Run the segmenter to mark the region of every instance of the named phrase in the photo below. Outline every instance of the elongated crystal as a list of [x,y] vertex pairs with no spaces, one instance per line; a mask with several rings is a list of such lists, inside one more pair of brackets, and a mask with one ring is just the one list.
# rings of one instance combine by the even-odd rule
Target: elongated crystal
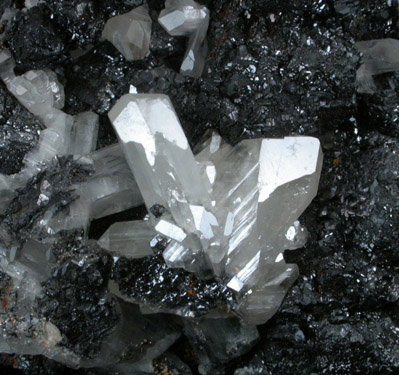
[[[233,250],[228,251],[225,270],[227,275],[235,273],[232,281],[236,286],[245,284],[252,285],[259,276],[266,264],[274,263],[277,256],[284,250],[285,236],[288,230],[300,216],[316,195],[322,166],[322,155],[320,143],[317,139],[309,137],[287,137],[283,139],[270,139],[262,140],[259,158],[259,175],[257,183],[258,194],[256,212],[256,226],[251,231],[257,234],[249,236],[250,241],[245,254],[237,247]],[[259,265],[250,276],[244,271],[245,283],[240,276],[240,272],[247,269],[260,249],[261,253],[259,257]]]
[[115,254],[129,258],[139,258],[154,254],[150,246],[150,242],[156,235],[154,228],[150,221],[143,221],[139,220],[137,221],[120,222],[112,225],[107,230],[102,236],[98,242],[99,246]]
[[80,197],[59,213],[48,213],[48,221],[46,217],[41,221],[46,232],[51,233],[55,233],[61,230],[68,230],[76,228],[82,228],[87,229],[90,219],[95,219],[114,214],[142,204],[143,200],[137,185],[126,162],[120,146],[117,144],[96,151],[81,159],[82,164],[89,163],[94,168],[94,174],[84,182],[74,187]]
[[[211,200],[205,184],[201,179],[198,166],[180,124],[172,104],[167,96],[154,94],[128,94],[121,98],[111,110],[109,116],[117,134],[128,163],[134,175],[152,219],[157,223],[158,231],[179,241],[183,241],[188,233],[195,233],[201,238],[208,240],[214,236],[213,229],[217,224],[217,220],[211,212]],[[163,207],[162,218],[154,212],[154,207]],[[180,227],[181,234],[174,226]]]
[[200,77],[203,71],[207,52],[208,50],[206,39],[207,30],[209,25],[209,11],[206,7],[191,0],[165,0],[165,8],[161,12],[158,20],[161,25],[170,35],[177,36],[189,36],[188,46],[182,63],[180,72],[184,75],[194,77]]

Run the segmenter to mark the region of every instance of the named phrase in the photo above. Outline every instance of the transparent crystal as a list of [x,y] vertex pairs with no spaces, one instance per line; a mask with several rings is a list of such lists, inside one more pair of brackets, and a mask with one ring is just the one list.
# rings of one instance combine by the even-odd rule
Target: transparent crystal
[[157,232],[171,240],[163,254],[166,264],[173,268],[183,268],[204,278],[212,270],[214,275],[239,295],[240,306],[239,315],[249,323],[267,320],[276,312],[287,290],[297,276],[296,266],[284,264],[283,250],[300,248],[306,243],[307,233],[297,220],[316,195],[322,166],[322,156],[320,143],[316,138],[302,136],[279,139],[265,139],[245,140],[233,147],[224,142],[217,133],[213,133],[197,147],[195,159],[190,150],[170,101],[162,95],[135,95],[124,96],[110,112],[110,117],[130,166],[136,177]]
[[209,12],[207,8],[191,0],[165,0],[165,9],[162,10],[159,16],[158,21],[169,34],[173,36],[186,36],[190,35],[200,27],[209,16]]
[[[129,94],[122,97],[110,111],[109,116],[117,134],[128,163],[134,175],[157,231],[180,242],[186,239],[188,233],[192,233],[198,236],[201,240],[208,241],[214,236],[213,228],[217,227],[217,221],[211,211],[211,200],[205,183],[201,180],[198,166],[180,124],[172,104],[167,96],[155,94]],[[154,214],[154,207],[162,207],[162,215]]]
[[95,151],[97,142],[98,131],[99,127],[99,119],[98,115],[90,111],[89,111],[78,114],[75,119],[70,138],[70,144],[69,148],[68,153],[75,155],[85,155]]
[[64,107],[65,99],[64,88],[59,82],[54,72],[49,70],[29,71],[21,76],[16,76],[13,71],[15,64],[11,56],[8,51],[1,52],[3,57],[0,56],[0,75],[10,92],[17,98],[19,102],[33,114],[38,117],[41,122],[47,127],[53,126],[58,120],[60,116],[66,116],[60,109]]
[[109,41],[121,52],[128,61],[143,59],[148,54],[150,45],[152,21],[149,15],[148,6],[144,5],[139,7],[138,7],[129,12],[112,18],[108,20],[103,31],[102,36],[105,39]]
[[[316,195],[322,167],[322,155],[320,143],[317,139],[310,137],[287,137],[283,139],[266,139],[261,141],[261,147],[259,157],[259,175],[257,183],[258,195],[256,211],[256,225],[252,229],[252,233],[247,236],[247,252],[241,252],[239,246],[228,250],[225,269],[226,275],[233,274],[234,285],[253,285],[256,281],[265,265],[274,263],[279,254],[284,250],[285,236],[288,230],[300,216]],[[254,272],[248,269],[253,262],[258,262],[258,266],[252,268]],[[241,288],[235,290],[240,291]]]
[[380,39],[364,41],[360,41],[356,43],[356,46],[363,55],[363,64],[358,68],[356,76],[357,91],[361,93],[367,93],[371,94],[375,92],[376,88],[373,78],[374,75],[391,72],[399,70],[399,40],[388,38],[386,39]]
[[[251,289],[240,299],[237,310],[237,314],[248,324],[255,325],[265,324],[278,310],[288,290],[295,281],[299,274],[298,267],[294,264],[286,264],[281,255],[281,258],[277,266],[269,267],[268,272],[267,280]],[[266,275],[266,269],[264,269]]]
[[208,23],[203,23],[205,24],[200,25],[196,31],[192,33],[189,39],[188,46],[184,56],[182,64],[180,69],[180,73],[186,76],[192,77],[196,78],[201,76],[203,72],[205,64],[206,57],[208,52],[208,45],[206,40],[206,36],[208,27]]
[[116,145],[109,146],[94,152],[85,157],[78,159],[83,165],[88,164],[92,166],[95,173],[84,182],[73,187],[79,197],[60,212],[48,212],[46,216],[41,220],[41,224],[46,233],[56,233],[62,230],[70,230],[76,228],[88,229],[90,219],[96,219],[123,211],[143,204],[143,200],[137,185],[127,164],[120,147],[117,143]]
[[188,46],[182,63],[180,72],[184,75],[194,77],[200,77],[204,68],[206,56],[208,49],[206,41],[206,36],[209,23],[209,11],[206,7],[191,0],[165,0],[165,8],[161,12],[158,20],[161,25],[170,35],[177,36],[185,36],[189,37]]
[[139,220],[135,221],[121,222],[112,224],[102,236],[98,242],[99,246],[117,255],[129,258],[139,258],[154,254],[150,244],[151,241],[156,235],[154,228],[150,221],[144,221]]
[[241,355],[247,351],[255,344],[259,337],[259,335],[256,327],[247,325],[241,325],[237,318],[219,319],[205,319],[200,320],[184,319],[184,334],[188,337],[189,341],[201,363],[198,369],[201,374],[207,374],[212,373],[213,365],[219,363],[224,363]]

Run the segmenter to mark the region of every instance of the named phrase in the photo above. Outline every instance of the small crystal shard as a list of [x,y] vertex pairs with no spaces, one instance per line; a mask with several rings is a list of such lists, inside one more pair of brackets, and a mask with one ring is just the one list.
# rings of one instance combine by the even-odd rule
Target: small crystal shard
[[121,52],[128,61],[143,59],[145,58],[149,51],[152,21],[148,11],[148,5],[144,5],[139,7],[138,7],[129,12],[112,18],[108,20],[103,31],[102,36],[105,39],[109,41]]
[[253,326],[242,326],[237,318],[219,319],[206,319],[198,320],[194,320],[184,319],[184,331],[195,351],[201,363],[198,369],[201,374],[208,374],[213,373],[214,366],[228,361],[241,355],[247,351],[255,344],[259,337],[257,328]]
[[194,77],[200,77],[204,68],[206,56],[208,49],[206,41],[206,36],[209,23],[209,11],[206,7],[191,0],[165,0],[165,8],[161,12],[158,20],[161,25],[170,35],[177,36],[189,36],[188,46],[182,63],[180,72],[184,75]]
[[357,91],[360,93],[367,93],[371,94],[375,92],[376,88],[373,78],[373,76],[384,73],[399,71],[399,40],[388,38],[386,39],[380,39],[364,41],[360,41],[356,43],[356,46],[363,55],[363,63],[357,71],[356,76]]
[[14,72],[15,63],[9,51],[4,50],[0,52],[0,76],[16,99],[45,125],[46,129],[41,131],[39,141],[36,147],[24,156],[24,167],[18,174],[11,176],[1,176],[0,182],[0,204],[3,208],[11,199],[13,195],[4,193],[7,189],[14,190],[23,186],[27,181],[43,168],[46,163],[56,156],[71,155],[84,155],[94,150],[96,145],[98,130],[98,115],[90,111],[74,116],[69,115],[62,111],[65,101],[64,89],[53,72],[48,70],[44,71],[29,71],[21,76],[16,76]]
[[127,222],[114,223],[103,235],[98,242],[99,246],[117,255],[123,256],[127,258],[139,258],[154,254],[150,244],[151,241],[156,235],[154,228],[150,221],[131,221]]

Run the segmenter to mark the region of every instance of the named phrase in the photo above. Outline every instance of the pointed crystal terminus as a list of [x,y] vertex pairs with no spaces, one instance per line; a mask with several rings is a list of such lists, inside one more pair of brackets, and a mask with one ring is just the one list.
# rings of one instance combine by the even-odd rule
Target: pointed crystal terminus
[[[150,94],[129,94],[122,97],[116,104],[109,113],[109,117],[117,134],[127,161],[134,175],[152,219],[158,224],[156,228],[161,233],[165,232],[178,235],[177,241],[183,241],[189,233],[200,233],[200,236],[212,236],[212,227],[216,220],[209,211],[211,207],[211,200],[205,183],[201,180],[199,168],[191,150],[170,99],[166,95]],[[163,207],[159,213],[153,207]]]
[[165,9],[162,10],[158,19],[160,24],[170,35],[177,36],[185,36],[189,37],[188,45],[181,67],[180,72],[184,75],[194,77],[200,77],[203,71],[206,57],[208,49],[206,41],[206,36],[209,24],[209,12],[208,8],[191,0],[165,0]]
[[142,59],[148,54],[150,45],[152,21],[149,15],[148,7],[146,4],[142,6],[138,7],[129,12],[112,18],[108,20],[102,33],[102,37],[112,43],[124,56],[128,61],[132,61]]
[[158,20],[162,27],[172,36],[189,36],[201,26],[205,21],[209,19],[209,11],[205,6],[201,5],[194,1],[190,0],[165,0],[165,7],[160,14]]
[[150,242],[156,235],[154,228],[150,221],[137,220],[137,221],[120,222],[112,224],[103,235],[98,242],[99,246],[117,255],[123,256],[127,258],[140,258],[154,254],[150,246]]
[[[304,211],[316,195],[320,178],[323,157],[319,140],[311,137],[287,137],[283,139],[262,139],[259,156],[259,172],[256,185],[257,193],[256,206],[250,206],[254,221],[254,226],[248,230],[245,225],[234,231],[238,240],[229,244],[224,262],[226,275],[234,275],[228,285],[234,290],[239,291],[245,287],[253,286],[263,277],[262,270],[271,264],[278,263],[280,255],[288,245],[286,235],[289,229]],[[245,190],[243,190],[241,200],[245,201]],[[248,235],[244,236],[240,235],[244,231],[248,231]],[[255,142],[255,140],[243,142]],[[245,252],[240,250],[246,248]]]

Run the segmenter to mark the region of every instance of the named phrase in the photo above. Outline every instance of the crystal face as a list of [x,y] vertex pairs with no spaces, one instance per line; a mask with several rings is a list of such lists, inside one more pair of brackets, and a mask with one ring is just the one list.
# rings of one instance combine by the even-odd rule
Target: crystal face
[[102,37],[112,43],[124,56],[129,61],[139,60],[145,58],[149,51],[152,21],[149,15],[148,6],[144,5],[139,7],[138,7],[129,12],[112,18],[108,20],[103,30]]
[[165,7],[160,14],[158,20],[162,27],[172,36],[185,36],[189,37],[188,45],[183,60],[180,71],[184,75],[194,77],[200,77],[203,71],[206,57],[208,49],[206,40],[206,36],[209,24],[209,11],[206,7],[191,0],[165,0]]
[[357,42],[356,45],[357,49],[363,54],[363,62],[356,72],[357,91],[361,93],[366,93],[371,94],[376,91],[376,87],[373,76],[399,70],[399,40],[389,38],[387,39],[381,39],[362,41]]
[[[6,284],[12,309],[0,311],[0,347],[3,352],[45,356],[73,367],[105,367],[112,372],[153,373],[153,359],[165,351],[184,333],[200,362],[200,374],[213,374],[215,363],[227,362],[249,350],[260,339],[256,325],[265,323],[278,311],[287,291],[299,275],[298,266],[284,262],[283,251],[303,247],[308,233],[298,220],[317,193],[323,158],[319,141],[315,138],[303,136],[274,139],[248,139],[232,147],[215,132],[209,133],[192,151],[169,96],[159,94],[137,94],[132,86],[131,93],[120,98],[108,114],[119,143],[96,150],[99,117],[90,111],[71,116],[62,111],[65,99],[63,88],[52,71],[29,71],[22,76],[14,75],[14,63],[7,51],[0,54],[0,75],[14,96],[45,125],[37,146],[25,156],[22,172],[10,176],[0,175],[0,282]],[[148,214],[141,220],[115,222],[104,230],[98,241],[88,239],[91,220],[121,212],[144,203]],[[63,288],[64,282],[79,278],[77,295],[85,301],[79,312],[69,307],[69,288]],[[95,349],[84,348],[81,338],[93,331],[92,324],[102,325]],[[64,326],[65,314],[69,315],[71,310],[86,322],[81,328]],[[196,21],[181,26],[196,29]],[[11,322],[6,328],[1,321]],[[96,314],[93,322],[90,313]]]
[[[129,94],[121,98],[109,114],[123,150],[141,191],[156,231],[171,240],[163,255],[169,267],[180,267],[200,275],[210,272],[240,296],[240,316],[250,324],[264,323],[276,312],[288,288],[299,275],[296,266],[285,263],[282,253],[286,248],[291,249],[303,246],[306,235],[297,220],[316,195],[322,166],[322,154],[319,140],[311,137],[287,137],[283,139],[264,139],[246,140],[233,147],[224,143],[216,133],[201,146],[199,153],[195,156],[189,148],[180,124],[169,99],[163,95]],[[160,212],[154,211],[153,207],[163,207]]]

